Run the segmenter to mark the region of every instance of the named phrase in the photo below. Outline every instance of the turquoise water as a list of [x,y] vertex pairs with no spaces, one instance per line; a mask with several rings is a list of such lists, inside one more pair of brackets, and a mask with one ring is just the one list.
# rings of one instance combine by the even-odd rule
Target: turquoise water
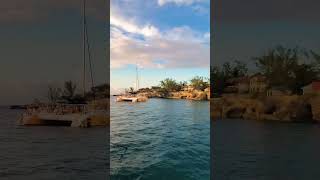
[[115,102],[113,98],[111,101],[111,142],[110,152],[111,166],[111,180],[132,180],[136,179],[141,180],[157,180],[161,179],[188,180],[210,180],[210,131],[209,108],[209,103],[205,101],[171,100],[165,99],[150,99],[146,102],[141,103]]

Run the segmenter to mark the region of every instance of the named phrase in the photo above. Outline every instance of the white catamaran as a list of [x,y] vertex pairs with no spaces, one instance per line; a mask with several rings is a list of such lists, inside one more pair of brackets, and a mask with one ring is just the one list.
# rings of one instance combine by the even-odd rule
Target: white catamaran
[[[131,102],[144,102],[148,100],[148,97],[134,94],[135,93],[126,93],[126,94],[118,96],[116,99],[117,102],[124,102],[122,101],[128,102],[126,101]],[[138,91],[140,87],[139,86],[139,79],[138,68],[138,64],[136,64],[136,91]]]
[[[109,99],[105,99],[103,100],[94,100],[90,102],[81,104],[69,104],[63,103],[43,104],[37,103],[39,104],[28,105],[26,109],[18,123],[21,125],[56,125],[76,127],[109,126],[110,120],[107,108],[109,105]],[[86,20],[86,0],[83,0],[83,34],[82,32],[83,40],[83,92],[85,97],[86,91],[86,57],[87,55],[90,64],[91,86],[94,87],[91,56],[88,35]]]

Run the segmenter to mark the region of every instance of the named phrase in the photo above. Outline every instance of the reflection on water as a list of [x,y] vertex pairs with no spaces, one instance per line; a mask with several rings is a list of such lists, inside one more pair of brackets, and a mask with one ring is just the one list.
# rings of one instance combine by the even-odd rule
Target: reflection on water
[[271,122],[261,122],[245,120],[221,120],[213,123],[213,131],[212,142],[214,142],[212,154],[214,159],[213,168],[213,173],[214,179],[233,180],[245,180],[249,179],[262,180],[278,180],[288,179],[293,180],[312,179],[320,179],[320,172],[318,166],[320,159],[319,153],[320,151],[320,129],[319,125],[315,124],[287,123]]
[[150,99],[144,103],[127,103],[125,102],[117,103],[112,100],[111,105],[111,180],[133,179],[148,180],[166,179],[185,180],[191,179],[198,180],[208,180],[210,172],[210,138],[209,103],[204,101],[173,100],[161,99]]

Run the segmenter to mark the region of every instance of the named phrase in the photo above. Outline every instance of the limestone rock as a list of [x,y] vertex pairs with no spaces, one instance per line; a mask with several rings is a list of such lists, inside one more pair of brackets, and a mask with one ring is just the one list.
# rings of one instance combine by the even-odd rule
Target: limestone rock
[[320,97],[313,97],[312,99],[311,97],[310,103],[312,111],[313,119],[316,121],[320,122]]
[[320,98],[313,98],[302,96],[281,96],[271,97],[253,98],[242,96],[233,95],[235,96],[225,96],[216,100],[211,101],[211,118],[217,118],[222,117],[222,119],[235,118],[247,119],[262,120],[273,120],[277,121],[298,122],[313,122],[314,119],[320,121]]

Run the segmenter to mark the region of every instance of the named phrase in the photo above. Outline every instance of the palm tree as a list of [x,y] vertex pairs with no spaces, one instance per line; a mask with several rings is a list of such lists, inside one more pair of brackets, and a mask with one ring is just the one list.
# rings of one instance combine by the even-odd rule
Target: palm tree
[[72,102],[73,97],[75,96],[76,88],[77,87],[76,84],[75,84],[71,81],[66,81],[64,85],[64,89],[62,98],[68,101],[68,102]]
[[130,93],[134,93],[134,88],[132,87],[130,87],[129,90]]

